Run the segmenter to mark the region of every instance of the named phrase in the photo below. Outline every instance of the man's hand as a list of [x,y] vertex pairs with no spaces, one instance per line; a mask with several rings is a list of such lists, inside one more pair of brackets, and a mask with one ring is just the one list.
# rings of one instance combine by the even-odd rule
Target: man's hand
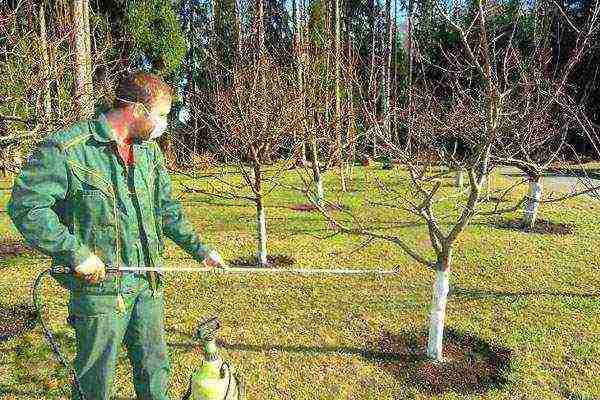
[[219,253],[215,250],[212,250],[208,255],[203,261],[202,265],[206,268],[214,268],[216,267],[225,268],[226,266]]
[[90,283],[96,283],[100,280],[104,280],[106,272],[104,263],[94,254],[92,254],[85,260],[82,263],[75,267],[75,275],[76,277],[84,279]]

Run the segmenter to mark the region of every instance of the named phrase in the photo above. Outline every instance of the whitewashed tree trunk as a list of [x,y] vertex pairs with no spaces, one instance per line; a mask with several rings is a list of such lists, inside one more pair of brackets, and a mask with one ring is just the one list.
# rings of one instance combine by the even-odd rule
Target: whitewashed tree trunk
[[543,191],[542,179],[541,177],[536,180],[530,181],[529,187],[529,191],[525,205],[525,209],[522,222],[523,226],[531,230],[534,227],[538,214]]
[[456,188],[460,190],[464,189],[463,188],[464,182],[464,171],[460,170],[456,172],[455,183]]
[[443,271],[437,270],[435,282],[433,286],[433,292],[430,316],[430,323],[427,354],[431,359],[438,361],[442,361],[442,350],[444,330],[447,300],[449,289],[449,269]]
[[257,257],[259,266],[263,267],[267,266],[267,240],[266,217],[266,213],[263,204],[259,201],[257,204],[257,221],[258,243],[258,248]]
[[481,197],[483,201],[488,201],[490,197],[489,182],[489,177],[488,175],[484,175],[482,181],[481,187],[482,193]]
[[321,206],[323,206],[324,198],[324,186],[322,177],[320,173],[317,173],[315,177],[316,182],[317,194],[316,202]]
[[313,136],[310,142],[311,159],[312,165],[313,177],[317,192],[317,196],[315,201],[318,205],[323,206],[324,196],[324,184],[322,176],[318,159],[318,154],[316,140]]

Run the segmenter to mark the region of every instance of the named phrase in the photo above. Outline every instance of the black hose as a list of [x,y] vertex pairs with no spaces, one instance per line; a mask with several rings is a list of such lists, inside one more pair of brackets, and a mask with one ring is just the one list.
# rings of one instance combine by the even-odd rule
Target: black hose
[[71,365],[64,357],[61,353],[60,349],[50,328],[46,324],[43,318],[41,310],[40,293],[39,294],[40,285],[45,275],[50,276],[50,272],[58,272],[52,268],[43,272],[37,277],[33,287],[33,300],[37,315],[46,339],[58,361],[62,364],[64,368],[68,370],[72,373],[74,382],[80,398],[82,400],[86,400],[82,390],[80,382],[75,370]]

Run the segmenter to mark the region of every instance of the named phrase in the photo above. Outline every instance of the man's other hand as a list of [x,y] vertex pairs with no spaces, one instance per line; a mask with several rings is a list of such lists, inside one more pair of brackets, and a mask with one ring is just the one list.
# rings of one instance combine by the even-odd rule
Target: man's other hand
[[105,265],[94,253],[85,260],[75,268],[75,272],[74,274],[76,277],[84,279],[90,283],[96,283],[101,280],[104,280],[106,273]]

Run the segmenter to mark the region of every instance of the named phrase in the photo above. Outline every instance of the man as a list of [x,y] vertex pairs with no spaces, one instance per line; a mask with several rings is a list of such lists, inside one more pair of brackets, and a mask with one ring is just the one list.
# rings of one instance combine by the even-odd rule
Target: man
[[[15,182],[7,209],[10,217],[29,245],[52,257],[52,265],[67,265],[74,268],[75,275],[52,274],[70,292],[68,321],[75,330],[77,353],[74,366],[87,400],[103,400],[111,398],[118,352],[123,341],[133,367],[134,385],[138,399],[166,400],[171,372],[165,339],[164,318],[163,275],[159,273],[106,272],[106,265],[116,269],[121,266],[158,268],[163,264],[164,234],[206,267],[224,266],[219,254],[202,243],[193,226],[183,213],[181,203],[172,197],[172,185],[162,152],[154,140],[165,130],[171,106],[172,89],[154,74],[137,73],[127,77],[118,88],[115,108],[95,119],[82,121],[65,130],[51,133],[30,157]],[[79,399],[74,387],[71,399]]]

